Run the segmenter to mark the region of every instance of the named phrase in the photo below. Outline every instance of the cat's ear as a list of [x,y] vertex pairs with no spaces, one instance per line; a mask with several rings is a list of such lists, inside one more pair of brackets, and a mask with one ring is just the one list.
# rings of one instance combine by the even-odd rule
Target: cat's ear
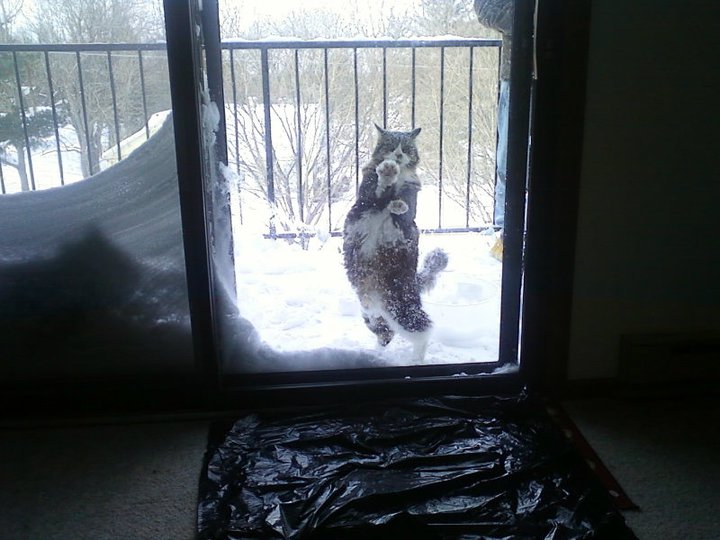
[[385,130],[379,126],[378,125],[377,123],[374,123],[374,125],[381,136],[382,135],[385,133]]
[[421,128],[415,128],[410,134],[410,135],[412,138],[416,138],[420,133],[421,132]]

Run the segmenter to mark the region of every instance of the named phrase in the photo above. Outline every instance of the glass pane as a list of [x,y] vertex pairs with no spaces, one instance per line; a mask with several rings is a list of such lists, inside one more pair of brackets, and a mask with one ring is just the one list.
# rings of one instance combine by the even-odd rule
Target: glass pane
[[[4,45],[0,53],[0,116],[3,130],[0,139],[0,341],[2,348],[0,375],[4,380],[31,380],[72,377],[159,373],[172,374],[194,371],[180,216],[172,123],[162,13],[156,4],[123,3],[110,13],[87,2],[56,2],[37,0],[34,9],[3,29],[10,33],[3,41],[16,43],[29,36],[43,44]],[[34,38],[26,29],[34,28]]]
[[393,3],[390,21],[386,9],[349,9],[332,2],[289,11],[265,9],[261,2],[239,5],[225,0],[220,7],[228,164],[220,180],[228,191],[234,251],[234,282],[241,325],[223,332],[243,335],[241,348],[223,347],[226,373],[395,366],[496,363],[499,355],[508,82],[505,78],[503,33],[483,23],[472,2],[451,11],[433,2]]

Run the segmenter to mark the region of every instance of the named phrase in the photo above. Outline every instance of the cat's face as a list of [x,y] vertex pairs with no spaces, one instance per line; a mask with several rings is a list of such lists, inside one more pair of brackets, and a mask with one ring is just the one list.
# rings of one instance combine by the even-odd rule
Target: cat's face
[[419,163],[419,157],[416,144],[416,138],[419,134],[422,128],[417,128],[409,132],[385,130],[376,125],[379,135],[378,141],[373,154],[373,159],[379,162],[388,159],[395,161],[401,168],[408,167],[414,168]]

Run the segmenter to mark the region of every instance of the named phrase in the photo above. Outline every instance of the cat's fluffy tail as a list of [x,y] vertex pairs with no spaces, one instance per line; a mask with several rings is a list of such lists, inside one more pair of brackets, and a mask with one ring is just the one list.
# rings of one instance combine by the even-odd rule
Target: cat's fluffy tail
[[434,287],[438,273],[445,269],[448,263],[448,255],[442,249],[438,248],[428,253],[424,260],[422,269],[417,273],[417,282],[421,293],[426,292]]

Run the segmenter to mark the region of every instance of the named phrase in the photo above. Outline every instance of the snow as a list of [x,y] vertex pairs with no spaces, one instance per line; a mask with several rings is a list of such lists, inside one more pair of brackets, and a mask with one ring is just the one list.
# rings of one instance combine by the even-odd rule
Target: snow
[[[238,306],[242,316],[252,321],[262,340],[270,347],[279,352],[311,351],[320,348],[335,348],[359,352],[374,356],[379,364],[397,366],[414,364],[411,344],[397,336],[384,350],[376,346],[375,337],[363,324],[357,299],[345,276],[342,260],[340,237],[332,237],[326,240],[312,239],[307,250],[283,240],[268,240],[250,227],[236,226],[235,235]],[[421,235],[421,256],[435,247],[442,247],[449,255],[449,267],[439,275],[437,286],[424,297],[424,306],[435,323],[425,361],[426,365],[497,361],[499,332],[501,263],[488,255],[494,236],[480,233]]]
[[[125,158],[147,140],[148,134],[152,135],[161,127],[170,113],[169,109],[151,115],[147,123],[147,131],[144,127],[122,140],[120,146],[121,156]],[[105,169],[113,164],[117,163],[117,145],[114,145],[102,153],[101,168]]]
[[180,220],[176,164],[171,122],[167,121],[155,135],[119,163],[87,179],[60,187],[0,196],[0,316],[0,343],[4,344],[0,362],[1,376],[19,380],[74,375],[106,376],[110,374],[191,372],[194,368]]
[[240,37],[224,38],[222,42],[239,43],[262,43],[282,41],[282,42],[299,41],[306,41],[308,40],[299,37],[289,36],[271,35],[258,39],[249,39]]
[[[25,263],[40,275],[53,274],[46,293],[57,296],[56,302],[66,302],[63,287],[75,284],[78,272],[91,284],[115,263],[96,259],[101,255],[93,251],[84,255],[93,263],[84,271],[76,266],[60,267],[68,276],[55,273],[65,254],[96,228],[101,234],[101,244],[119,258],[116,249],[129,256],[136,280],[127,282],[126,296],[108,303],[107,320],[121,329],[139,325],[137,339],[150,344],[162,327],[172,331],[167,340],[176,344],[162,361],[165,370],[175,354],[188,367],[189,329],[186,299],[175,290],[184,287],[175,161],[169,119],[158,132],[125,159],[89,179],[62,187],[0,197],[0,224],[5,232],[0,242],[0,273],[10,276]],[[272,210],[267,204],[243,200],[243,224],[239,221],[238,175],[221,165],[223,181],[216,186],[213,199],[217,205],[229,193],[234,249],[234,271],[237,314],[222,314],[224,366],[229,372],[302,370],[413,365],[411,344],[399,336],[382,350],[361,319],[358,301],[346,278],[341,260],[341,238],[320,234],[313,237],[305,249],[296,243],[265,238]],[[440,274],[436,288],[424,297],[425,307],[435,324],[424,364],[453,364],[497,361],[499,336],[501,263],[489,255],[495,236],[491,233],[422,234],[420,241],[421,257],[433,248],[441,247],[449,254],[449,267]],[[108,364],[91,364],[92,348],[84,353],[75,347],[64,356],[76,360],[76,368],[102,372]],[[205,120],[207,143],[213,143],[212,133],[218,126],[218,110],[206,97]],[[428,188],[420,191],[418,215],[437,204],[437,192]],[[219,234],[216,220],[214,261],[222,261],[222,244],[229,241],[229,235]],[[127,352],[118,344],[113,369],[123,371],[121,363]],[[0,300],[17,297],[17,292],[0,286]],[[13,308],[8,301],[3,312],[11,321]],[[218,268],[224,282],[228,268]],[[18,341],[18,350],[32,344]],[[223,291],[233,290],[223,282]],[[144,368],[158,369],[159,363]],[[36,362],[43,362],[40,350]],[[54,370],[68,369],[60,364]]]
[[[374,358],[374,365],[402,366],[414,364],[411,344],[398,336],[385,349],[377,347],[374,336],[363,323],[357,298],[346,277],[342,261],[342,239],[336,236],[320,235],[313,237],[304,250],[301,245],[282,239],[269,240],[267,225],[271,209],[263,204],[253,206],[243,199],[244,224],[240,224],[238,191],[231,188],[236,282],[239,313],[251,322],[265,346],[286,356],[290,353],[327,349],[351,351]],[[502,264],[490,255],[490,249],[497,238],[494,232],[469,233],[423,234],[420,239],[420,257],[435,248],[443,248],[449,255],[448,268],[440,274],[436,287],[425,296],[423,305],[435,323],[425,364],[448,364],[498,361],[500,300]],[[418,218],[423,209],[437,204],[437,191],[423,188],[418,197]],[[238,175],[228,167],[222,167],[223,174],[230,185],[237,185]],[[295,358],[294,369],[311,369],[312,365],[301,365]],[[312,357],[303,357],[304,361],[313,362]]]

